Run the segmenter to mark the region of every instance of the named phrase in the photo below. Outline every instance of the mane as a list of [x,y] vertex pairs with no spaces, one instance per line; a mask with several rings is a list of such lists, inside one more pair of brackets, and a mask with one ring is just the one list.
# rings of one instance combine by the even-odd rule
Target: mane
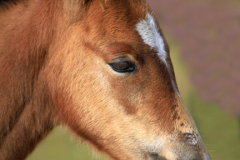
[[[0,0],[0,10],[9,10],[15,6],[16,6],[20,3],[24,3],[28,4],[30,1],[30,4],[33,0],[28,1],[30,0]],[[71,0],[77,2],[74,4],[79,4],[80,6],[84,8],[88,8],[89,4],[94,0]],[[104,3],[110,0],[100,0]]]
[[20,2],[21,2],[26,0],[0,0],[0,8],[7,8],[7,9],[11,7],[12,6],[16,5]]
[[[27,0],[0,0],[0,9],[3,8],[8,9],[12,7],[13,6],[17,5],[19,3],[23,3],[29,1]],[[86,6],[90,5],[88,4],[94,0],[74,0],[79,2],[77,3],[79,3],[84,7],[88,7]],[[100,0],[103,2],[101,3],[105,3],[112,0]]]

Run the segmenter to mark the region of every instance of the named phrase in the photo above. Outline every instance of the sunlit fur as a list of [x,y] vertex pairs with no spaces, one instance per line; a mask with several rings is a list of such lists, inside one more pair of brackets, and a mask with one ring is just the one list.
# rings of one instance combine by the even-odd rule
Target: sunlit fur
[[[177,91],[175,78],[167,44],[155,20],[154,29],[158,31],[161,38],[160,42],[150,41],[166,51],[164,53],[148,43],[135,28],[137,24],[151,15],[155,19],[149,6],[145,0],[55,0],[14,0],[10,2],[5,2],[0,5],[0,145],[0,160],[24,159],[49,132],[56,126],[60,124],[65,126],[78,136],[88,141],[100,151],[106,153],[112,158],[117,160],[178,159],[209,159],[205,148],[190,114],[183,103]],[[117,73],[107,64],[123,56],[135,63],[138,70],[132,74]],[[153,36],[157,33],[149,33]]]

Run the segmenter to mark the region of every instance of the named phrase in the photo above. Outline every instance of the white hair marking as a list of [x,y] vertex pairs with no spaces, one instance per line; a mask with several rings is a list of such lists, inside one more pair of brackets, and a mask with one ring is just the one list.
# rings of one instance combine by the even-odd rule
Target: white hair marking
[[[162,60],[168,69],[169,65],[166,60],[167,56],[167,53],[165,49],[165,46],[163,38],[160,34],[158,30],[157,24],[155,19],[147,10],[147,18],[145,19],[141,19],[136,25],[136,29],[143,40],[144,43],[148,45],[157,52],[158,55],[161,60],[161,62]],[[174,89],[178,94],[179,95],[175,82],[172,79],[171,82]]]
[[144,42],[145,43],[151,47],[151,48],[155,50],[162,61],[167,65],[168,65],[166,61],[167,55],[166,51],[165,50],[165,46],[164,41],[161,35],[159,34],[157,25],[154,17],[148,12],[147,13],[147,18],[145,19],[139,20],[141,21],[137,23],[136,28],[136,29],[140,35]]

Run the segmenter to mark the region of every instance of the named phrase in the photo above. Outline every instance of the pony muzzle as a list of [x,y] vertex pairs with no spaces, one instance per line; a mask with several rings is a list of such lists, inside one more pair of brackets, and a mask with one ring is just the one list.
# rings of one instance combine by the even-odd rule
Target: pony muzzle
[[146,159],[149,160],[210,160],[210,157],[202,142],[199,141],[198,143],[194,144],[190,144],[185,141],[181,141],[180,143],[179,140],[176,144],[173,142],[165,146],[157,152],[149,152]]

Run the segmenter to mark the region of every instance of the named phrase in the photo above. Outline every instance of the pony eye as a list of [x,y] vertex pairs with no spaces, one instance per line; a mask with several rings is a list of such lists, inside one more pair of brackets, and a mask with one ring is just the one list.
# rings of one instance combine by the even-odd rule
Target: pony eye
[[132,72],[137,71],[137,68],[134,62],[131,61],[121,60],[120,61],[109,63],[110,67],[115,71],[121,73],[128,73]]

